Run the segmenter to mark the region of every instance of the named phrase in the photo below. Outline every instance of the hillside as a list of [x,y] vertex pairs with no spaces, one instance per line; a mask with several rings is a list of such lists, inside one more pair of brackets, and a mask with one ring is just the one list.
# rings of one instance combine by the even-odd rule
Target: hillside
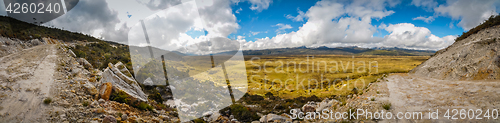
[[500,24],[489,28],[483,29],[474,34],[471,35],[464,39],[457,41],[447,48],[440,50],[432,57],[411,71],[410,73],[420,76],[429,77],[438,79],[455,80],[496,80],[500,79]]
[[41,26],[21,21],[10,17],[4,16],[0,16],[0,35],[4,37],[14,38],[22,40],[26,40],[37,39],[41,40],[42,37],[48,37],[65,41],[65,42],[70,41],[86,41],[91,42],[102,41],[89,35],[82,34],[77,32],[72,32],[65,30],[52,27]]

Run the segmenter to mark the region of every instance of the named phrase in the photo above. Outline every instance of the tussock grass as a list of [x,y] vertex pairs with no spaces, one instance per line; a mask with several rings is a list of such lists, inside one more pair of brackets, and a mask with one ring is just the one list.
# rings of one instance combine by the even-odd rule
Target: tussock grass
[[382,104],[382,107],[386,110],[390,110],[392,105],[390,102],[386,102]]

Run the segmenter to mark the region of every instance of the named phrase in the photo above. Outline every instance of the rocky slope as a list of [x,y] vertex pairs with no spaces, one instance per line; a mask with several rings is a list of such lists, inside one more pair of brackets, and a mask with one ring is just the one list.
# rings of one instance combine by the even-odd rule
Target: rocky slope
[[[138,122],[177,122],[176,113],[170,108],[166,108],[156,107],[157,104],[147,99],[140,89],[131,90],[135,88],[121,88],[119,87],[133,84],[133,81],[127,81],[125,77],[126,69],[119,69],[121,68],[119,63],[108,69],[108,76],[99,70],[93,69],[91,65],[84,59],[80,58],[76,58],[72,51],[65,48],[66,44],[63,44],[56,40],[48,39],[41,41],[39,46],[28,46],[17,48],[21,43],[14,45],[9,45],[7,52],[2,52],[9,55],[0,57],[0,122],[109,122],[117,122],[121,121]],[[98,93],[104,90],[100,88],[102,83],[111,83],[108,87],[141,95],[139,101],[148,102],[143,105],[151,107],[147,109],[141,109],[131,105],[103,99],[103,95]],[[116,82],[105,82],[106,80],[120,80]],[[7,38],[2,38],[2,42],[9,42]],[[109,79],[109,77],[117,77],[119,78]],[[131,93],[127,96],[133,96]],[[124,76],[116,75],[123,74]]]
[[480,31],[462,40],[455,42],[450,46],[437,52],[434,56],[429,59],[415,68],[409,73],[424,77],[429,77],[438,79],[455,80],[496,80],[500,79],[500,24]]

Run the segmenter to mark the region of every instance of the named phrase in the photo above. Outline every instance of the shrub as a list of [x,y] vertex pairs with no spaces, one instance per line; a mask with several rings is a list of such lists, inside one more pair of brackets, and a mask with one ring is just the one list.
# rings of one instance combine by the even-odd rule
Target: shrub
[[375,100],[374,96],[372,99],[371,97],[371,101],[375,101]]
[[45,101],[42,101],[46,104],[50,104],[52,101],[52,99],[50,97],[43,100]]
[[148,97],[148,98],[157,102],[157,103],[161,103],[162,105],[163,101],[163,100],[160,93],[156,92],[158,93],[150,94]]
[[198,119],[194,119],[193,122],[196,123],[207,123],[205,121],[199,118]]
[[386,110],[390,110],[391,108],[391,103],[387,102],[387,103],[382,104],[382,107]]
[[84,101],[83,100],[82,105],[86,107],[87,105],[88,107],[89,103],[88,101]]
[[116,101],[117,102],[129,104],[131,100],[130,98],[125,92],[121,91],[115,92],[117,91],[113,91],[111,94],[110,98],[112,101]]
[[152,106],[144,102],[141,102],[137,104],[137,108],[141,110],[148,110],[150,111],[154,108]]
[[219,111],[222,114],[226,114],[224,113],[228,111],[227,110],[237,119],[241,122],[249,122],[257,120],[259,120],[260,117],[254,112],[249,111],[247,108],[242,105],[238,104],[234,104],[229,107],[223,109]]

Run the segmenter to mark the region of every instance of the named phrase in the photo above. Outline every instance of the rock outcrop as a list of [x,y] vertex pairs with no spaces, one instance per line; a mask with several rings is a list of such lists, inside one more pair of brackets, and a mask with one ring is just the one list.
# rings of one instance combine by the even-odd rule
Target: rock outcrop
[[111,96],[112,88],[112,84],[111,82],[107,82],[102,84],[100,89],[100,93],[99,93],[101,98],[105,100],[109,100],[110,94]]
[[24,49],[25,49],[39,45],[43,44],[45,43],[37,39],[29,40],[30,41],[25,41],[17,39],[13,39],[5,37],[0,37],[0,57],[1,57],[14,53],[18,52]]
[[144,102],[147,102],[147,97],[145,93],[144,93],[139,85],[135,79],[133,79],[132,75],[124,65],[120,62],[119,62],[114,65],[110,63],[108,64],[108,68],[105,69],[102,74],[101,83],[103,83],[110,82],[112,85],[112,89],[116,91],[122,91],[129,95],[130,96]]
[[449,80],[496,80],[500,79],[500,25],[484,29],[462,40],[455,42],[450,46],[437,52],[434,56],[418,66],[409,72],[418,76]]

